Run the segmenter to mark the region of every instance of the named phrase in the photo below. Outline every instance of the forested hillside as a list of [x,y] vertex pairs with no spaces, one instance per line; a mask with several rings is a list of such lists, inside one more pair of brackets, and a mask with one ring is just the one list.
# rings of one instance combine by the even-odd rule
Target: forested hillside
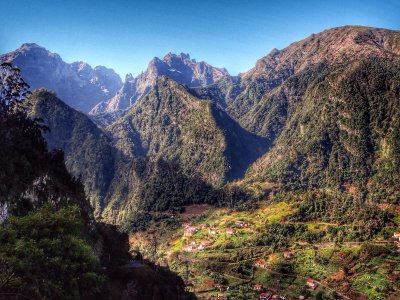
[[288,189],[307,189],[324,186],[337,187],[354,184],[357,194],[371,193],[369,197],[375,201],[381,199],[398,198],[400,189],[398,184],[400,171],[399,150],[399,108],[400,64],[396,61],[378,58],[365,61],[357,61],[339,66],[323,68],[317,79],[309,85],[300,101],[288,103],[290,113],[287,114],[287,121],[273,148],[249,170],[248,177],[257,180],[269,180],[283,182]]
[[248,182],[265,181],[283,184],[284,189],[295,190],[304,190],[319,187],[340,187],[346,189],[354,185],[357,195],[365,196],[370,191],[371,199],[386,198],[398,198],[399,189],[397,184],[399,171],[397,144],[399,94],[398,87],[400,50],[399,45],[400,36],[397,31],[353,26],[345,26],[324,31],[297,42],[282,50],[274,50],[265,57],[259,60],[254,68],[232,80],[223,79],[208,87],[201,89],[194,89],[193,93],[205,99],[212,99],[226,107],[226,111],[246,129],[265,138],[270,145],[275,145],[267,150],[265,155],[249,168],[246,178]]
[[[41,119],[29,118],[26,111],[27,102],[22,102],[28,94],[28,86],[19,76],[20,70],[8,64],[2,64],[0,70],[0,181],[0,297],[8,299],[94,299],[121,299],[125,294],[138,296],[142,299],[169,299],[173,298],[192,299],[192,296],[184,291],[182,280],[166,268],[160,270],[156,275],[154,271],[154,265],[142,259],[140,263],[141,272],[137,273],[125,266],[131,258],[127,246],[127,236],[119,233],[110,225],[97,223],[94,219],[92,209],[85,196],[84,189],[79,179],[70,175],[65,167],[63,151],[59,150],[48,151],[42,133],[50,130]],[[54,95],[43,90],[39,90],[31,96],[49,100],[45,103],[60,105]]]
[[[241,192],[254,193],[253,185],[281,187],[285,190],[305,190],[319,188],[338,188],[363,198],[369,197],[372,201],[397,199],[399,191],[398,182],[399,167],[397,142],[398,122],[398,32],[372,28],[347,26],[328,30],[295,43],[282,50],[275,50],[257,62],[256,67],[237,77],[225,76],[205,87],[188,88],[166,77],[154,78],[154,87],[128,110],[94,118],[105,127],[101,130],[86,116],[66,106],[52,94],[42,90],[34,92],[30,99],[30,116],[42,118],[52,130],[44,134],[50,149],[61,148],[65,151],[67,168],[73,174],[82,178],[86,191],[97,216],[103,215],[106,220],[119,223],[139,213],[154,211],[175,210],[187,203],[225,203],[227,198],[225,183],[245,177],[239,184]],[[261,198],[266,192],[258,191],[252,196]],[[341,46],[328,46],[336,41],[341,41]],[[228,184],[228,190],[235,186]]]
[[80,178],[84,184],[86,192],[91,204],[95,210],[96,214],[100,214],[102,206],[114,173],[114,166],[116,154],[110,140],[104,132],[99,128],[85,115],[73,109],[57,98],[55,94],[43,89],[39,89],[34,91],[27,101],[27,105],[30,118],[41,118],[44,124],[51,129],[43,134],[49,149],[62,149],[65,155],[65,160],[68,170],[75,176]]
[[143,211],[163,211],[169,209],[179,209],[183,204],[198,203],[220,203],[224,201],[222,186],[227,180],[242,176],[249,163],[260,157],[267,145],[263,139],[251,134],[244,130],[222,110],[210,101],[202,101],[192,96],[185,87],[163,76],[157,83],[153,90],[135,106],[129,110],[125,116],[105,129],[112,137],[121,157],[130,163],[119,164],[118,173],[110,188],[110,203],[104,212],[107,217],[118,215],[117,219],[122,220],[133,213]]

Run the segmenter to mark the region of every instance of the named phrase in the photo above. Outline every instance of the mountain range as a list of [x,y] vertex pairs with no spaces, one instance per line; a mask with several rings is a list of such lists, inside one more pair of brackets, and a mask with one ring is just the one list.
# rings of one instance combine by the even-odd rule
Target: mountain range
[[[257,61],[254,68],[237,76],[230,76],[226,70],[213,67],[204,62],[198,63],[185,54],[167,54],[162,60],[155,58],[150,62],[147,70],[135,78],[128,74],[122,87],[118,80],[89,80],[97,71],[82,63],[69,65],[62,62],[59,56],[33,44],[26,44],[14,52],[1,56],[2,60],[17,64],[28,82],[34,87],[41,86],[55,91],[56,95],[43,90],[35,91],[30,99],[32,116],[42,118],[52,130],[45,136],[50,148],[61,148],[65,151],[67,168],[76,176],[81,176],[87,193],[97,214],[112,222],[121,223],[127,218],[144,211],[176,209],[185,204],[198,202],[221,203],[227,199],[226,189],[233,180],[246,189],[258,184],[262,186],[277,186],[285,190],[303,190],[319,188],[335,188],[353,192],[363,199],[382,201],[399,197],[399,88],[400,32],[357,26],[345,26],[314,34],[281,50],[274,49],[266,56]],[[45,82],[65,82],[66,78],[74,78],[67,86],[83,83],[81,89],[103,91],[103,98],[92,97],[85,102],[83,112],[90,112],[91,116],[75,111],[83,102],[74,102],[76,94]],[[31,73],[39,67],[47,77],[31,78]],[[29,52],[42,53],[35,60]],[[266,195],[268,188],[261,188],[259,195]],[[44,71],[47,67],[54,71]],[[104,90],[109,91],[106,98]]]
[[111,69],[100,66],[93,68],[88,64],[84,62],[76,62],[69,64],[63,61],[59,55],[51,52],[40,46],[34,43],[26,43],[14,51],[0,56],[0,61],[10,63],[20,68],[23,78],[28,82],[32,89],[44,87],[56,92],[62,98],[64,102],[78,110],[83,112],[87,112],[95,105],[99,102],[108,99],[113,96],[122,85],[121,78]]
[[136,101],[148,93],[152,87],[154,87],[159,77],[166,76],[180,83],[190,87],[205,86],[213,83],[229,73],[225,69],[217,68],[210,65],[203,61],[197,62],[188,55],[182,53],[178,55],[169,53],[163,59],[155,58],[151,60],[145,72],[135,78],[130,74],[127,75],[123,86],[114,97],[105,102],[101,102],[90,111],[90,114],[109,113],[129,108],[136,103]]

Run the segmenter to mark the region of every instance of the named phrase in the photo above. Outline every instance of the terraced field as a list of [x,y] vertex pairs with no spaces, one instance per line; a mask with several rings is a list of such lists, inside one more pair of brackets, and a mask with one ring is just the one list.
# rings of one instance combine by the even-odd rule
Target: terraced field
[[[157,253],[152,255],[162,264],[166,264],[185,279],[189,290],[195,291],[198,297],[206,299],[222,294],[233,299],[258,299],[261,291],[254,291],[254,284],[261,284],[265,293],[281,295],[288,299],[298,299],[300,295],[311,298],[335,299],[398,299],[400,287],[400,259],[393,239],[383,239],[383,233],[378,233],[373,241],[354,241],[346,239],[337,243],[337,237],[352,229],[350,224],[338,224],[314,221],[306,222],[294,222],[290,217],[298,211],[298,205],[294,203],[269,201],[261,204],[254,211],[237,211],[225,209],[203,208],[198,213],[177,215],[173,226],[167,225],[159,227],[157,231],[165,233],[155,237],[148,233],[131,235],[131,246],[145,253],[151,246],[148,241],[157,241]],[[311,278],[319,285],[315,289],[307,288],[306,281]],[[396,226],[383,228],[387,235],[398,229]],[[292,257],[286,259],[284,252],[292,251]],[[262,265],[257,264],[261,259]]]

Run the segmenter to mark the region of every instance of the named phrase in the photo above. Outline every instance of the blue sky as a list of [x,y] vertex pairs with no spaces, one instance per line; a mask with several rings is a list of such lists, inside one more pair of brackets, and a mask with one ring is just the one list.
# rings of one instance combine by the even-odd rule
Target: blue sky
[[273,48],[281,49],[293,42],[328,28],[343,25],[362,25],[400,30],[400,0],[362,1],[324,1],[298,0],[294,1],[242,0],[153,1],[115,0],[101,1],[83,0],[79,1],[69,0],[0,0],[0,53],[5,53],[15,49],[25,42],[35,42],[60,55],[67,62],[82,60],[93,65],[103,65],[114,68],[122,77],[129,72],[135,75],[143,71],[154,56],[162,57],[169,52],[190,54],[192,58],[206,61],[213,65],[227,68],[231,74],[235,75],[252,67],[258,59],[265,55]]

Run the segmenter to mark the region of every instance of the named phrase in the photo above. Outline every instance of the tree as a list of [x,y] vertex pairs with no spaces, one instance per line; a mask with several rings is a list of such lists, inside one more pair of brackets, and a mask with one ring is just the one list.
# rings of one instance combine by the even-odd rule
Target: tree
[[22,102],[29,93],[29,86],[20,76],[20,70],[8,63],[2,63],[0,67],[0,112],[7,112],[12,109],[18,104]]
[[84,225],[79,218],[79,210],[76,205],[57,210],[46,204],[43,208],[21,217],[10,217],[4,226],[0,227],[0,269],[6,271],[0,275],[0,293],[20,293],[34,298],[57,299],[74,299],[85,298],[100,292],[104,282],[104,278],[99,272],[99,259],[93,255],[91,248],[85,237]]

